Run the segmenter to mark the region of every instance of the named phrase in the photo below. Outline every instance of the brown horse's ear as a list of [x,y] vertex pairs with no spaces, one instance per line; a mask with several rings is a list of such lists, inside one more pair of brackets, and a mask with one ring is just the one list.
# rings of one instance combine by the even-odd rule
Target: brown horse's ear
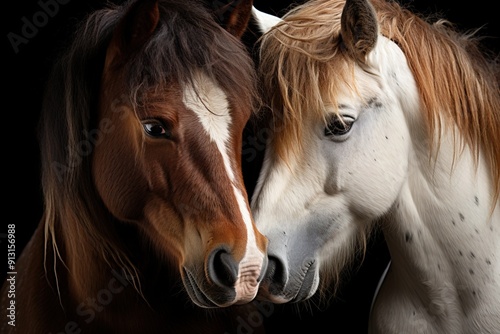
[[225,29],[233,35],[239,38],[243,35],[246,29],[252,13],[253,0],[216,0],[210,2],[211,7],[213,10],[216,18]]
[[142,47],[147,40],[151,37],[158,24],[160,15],[158,5],[158,0],[139,0],[132,3],[121,20],[118,24],[115,30],[110,44],[108,48],[106,59],[106,64],[122,59],[126,59],[133,53]]
[[368,0],[346,0],[345,6],[342,12],[341,21],[341,34],[343,43],[347,50],[353,55],[355,59],[362,63],[365,63],[367,54],[374,48],[377,41],[378,33],[378,23],[376,13],[373,7]]

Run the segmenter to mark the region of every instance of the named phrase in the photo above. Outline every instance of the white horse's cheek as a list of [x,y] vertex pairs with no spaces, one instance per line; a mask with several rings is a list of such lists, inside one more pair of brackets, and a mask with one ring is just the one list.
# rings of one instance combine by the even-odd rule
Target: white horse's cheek
[[[338,169],[344,171],[348,171],[348,179],[344,183],[347,192],[346,196],[351,199],[350,208],[355,214],[367,218],[374,219],[386,213],[391,207],[398,197],[400,190],[407,177],[408,169],[408,157],[409,147],[407,142],[403,140],[391,142],[389,136],[383,135],[380,140],[373,138],[366,140],[363,146],[364,154],[353,154],[350,160],[345,162],[351,166],[345,166]],[[391,136],[400,138],[405,137],[403,133],[392,131]],[[391,146],[389,150],[386,146]]]

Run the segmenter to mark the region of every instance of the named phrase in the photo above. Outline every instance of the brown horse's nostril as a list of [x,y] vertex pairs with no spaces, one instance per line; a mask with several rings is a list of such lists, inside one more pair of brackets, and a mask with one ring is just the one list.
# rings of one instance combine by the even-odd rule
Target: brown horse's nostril
[[237,279],[238,273],[238,264],[231,255],[225,248],[220,248],[213,250],[208,259],[208,274],[211,280],[216,284],[222,287],[232,287],[235,283]]

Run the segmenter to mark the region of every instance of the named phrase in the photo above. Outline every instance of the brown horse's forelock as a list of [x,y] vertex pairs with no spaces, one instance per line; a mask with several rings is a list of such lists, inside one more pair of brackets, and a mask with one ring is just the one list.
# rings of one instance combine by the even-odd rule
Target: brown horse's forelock
[[[73,253],[82,270],[93,261],[92,256],[99,253],[112,266],[120,266],[136,278],[135,269],[124,252],[110,224],[103,224],[98,221],[112,219],[100,200],[93,186],[90,165],[93,147],[92,138],[88,135],[97,127],[98,103],[101,78],[106,50],[114,30],[126,10],[126,6],[107,8],[91,14],[77,30],[71,45],[55,65],[47,84],[39,127],[42,169],[42,187],[45,207],[44,218],[46,258],[50,251],[64,262],[59,253],[64,246],[66,260],[74,262],[71,258]],[[227,94],[230,102],[253,111],[258,100],[253,62],[238,39],[232,36],[215,23],[208,12],[196,1],[180,0],[160,1],[160,21],[155,31],[140,51],[135,53],[124,66],[127,70],[124,96],[133,108],[135,103],[148,103],[144,100],[154,87],[163,87],[171,83],[190,84],[195,73],[201,70],[221,86]]]
[[128,81],[129,91],[134,92],[141,90],[145,92],[149,91],[148,87],[157,87],[162,83],[167,85],[172,82],[183,84],[192,84],[193,75],[198,71],[203,71],[223,88],[231,100],[238,101],[239,105],[254,110],[254,103],[259,99],[256,90],[256,80],[254,76],[254,64],[239,40],[231,35],[218,25],[208,11],[200,6],[194,6],[188,2],[175,0],[160,8],[163,20],[159,25],[155,33],[142,50],[129,60]]

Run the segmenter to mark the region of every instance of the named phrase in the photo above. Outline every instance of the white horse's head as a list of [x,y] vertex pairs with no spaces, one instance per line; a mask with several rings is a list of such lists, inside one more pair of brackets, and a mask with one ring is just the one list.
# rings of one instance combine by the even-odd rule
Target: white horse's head
[[[458,124],[458,133],[468,126],[457,121],[460,115],[437,114],[442,106],[454,97],[449,96],[440,101],[432,94],[420,93],[422,77],[416,80],[400,42],[406,41],[393,26],[395,35],[387,38],[391,31],[386,24],[383,28],[372,5],[367,1],[319,1],[309,2],[286,14],[283,22],[264,37],[261,52],[261,71],[267,100],[272,110],[270,136],[258,184],[252,199],[252,209],[258,228],[269,240],[267,277],[261,285],[260,296],[276,303],[296,302],[310,298],[322,283],[328,284],[337,278],[341,270],[366,244],[367,237],[376,222],[398,215],[414,222],[427,220],[417,217],[420,211],[427,208],[441,218],[438,206],[434,207],[432,196],[442,196],[443,205],[465,201],[465,197],[458,199],[454,193],[465,193],[471,183],[460,180],[461,165],[454,165],[453,145],[458,137],[446,137],[449,133],[441,123]],[[439,148],[440,161],[433,160],[432,147]],[[435,107],[436,115],[426,114],[429,107]],[[481,193],[487,198],[494,192],[490,189]],[[452,168],[457,168],[458,173],[450,176]],[[467,138],[466,142],[476,142],[476,138]],[[448,139],[440,144],[436,138]],[[406,236],[401,232],[403,243]],[[426,101],[426,96],[435,98]]]
[[[357,237],[364,237],[372,222],[386,213],[395,202],[407,176],[411,141],[405,113],[417,111],[419,107],[417,90],[404,56],[398,46],[378,34],[377,23],[370,6],[366,3],[358,20],[354,20],[354,9],[346,8],[343,19],[331,23],[327,53],[321,56],[332,59],[317,62],[319,67],[304,68],[303,72],[292,68],[293,62],[307,64],[307,49],[301,51],[283,50],[289,58],[291,72],[276,72],[276,68],[264,68],[278,64],[265,58],[266,52],[277,40],[268,39],[263,44],[263,69],[275,77],[276,87],[289,86],[290,92],[279,91],[279,101],[274,97],[281,119],[275,119],[273,137],[269,144],[261,174],[252,203],[252,208],[259,228],[270,240],[268,282],[262,285],[262,291],[273,302],[299,301],[312,297],[319,285],[319,269],[332,264],[332,256],[336,258],[334,263],[344,263],[354,252]],[[330,78],[315,77],[323,73],[332,73]],[[303,43],[290,39],[286,42],[298,45]],[[319,25],[310,29],[323,29]],[[311,39],[309,43],[321,42]],[[282,30],[292,27],[284,25]],[[336,27],[340,33],[333,33]]]

